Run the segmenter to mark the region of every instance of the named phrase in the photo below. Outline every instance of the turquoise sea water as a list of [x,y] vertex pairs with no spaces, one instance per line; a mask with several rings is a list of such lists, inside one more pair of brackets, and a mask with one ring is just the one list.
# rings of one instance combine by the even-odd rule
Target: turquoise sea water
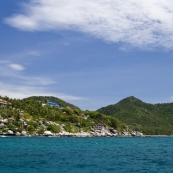
[[173,137],[131,137],[99,138],[89,137],[91,138],[49,137],[3,137],[5,138],[0,137],[0,173],[173,173]]

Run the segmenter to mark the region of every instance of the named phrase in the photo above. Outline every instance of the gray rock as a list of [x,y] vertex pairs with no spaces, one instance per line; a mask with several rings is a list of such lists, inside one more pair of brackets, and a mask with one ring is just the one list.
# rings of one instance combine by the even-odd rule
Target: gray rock
[[23,136],[27,136],[27,132],[26,131],[22,131],[21,134]]
[[12,135],[14,134],[13,131],[9,130],[8,129],[7,134]]
[[76,135],[74,136],[81,137],[87,137],[91,136],[91,134],[87,132],[79,132],[74,134]]
[[16,136],[20,136],[22,134],[20,132],[16,132]]
[[130,133],[132,134],[130,135],[135,136],[143,136],[143,133],[136,131],[134,131]]
[[114,134],[117,134],[118,133],[117,130],[113,129],[115,128],[110,128],[109,131]]
[[46,131],[42,134],[45,136],[53,136],[52,132],[50,131]]
[[6,124],[7,122],[8,124],[8,119],[3,119],[2,122]]
[[1,123],[0,126],[0,128],[3,128],[4,127],[4,123]]
[[143,136],[143,133],[137,131],[136,134],[136,136]]

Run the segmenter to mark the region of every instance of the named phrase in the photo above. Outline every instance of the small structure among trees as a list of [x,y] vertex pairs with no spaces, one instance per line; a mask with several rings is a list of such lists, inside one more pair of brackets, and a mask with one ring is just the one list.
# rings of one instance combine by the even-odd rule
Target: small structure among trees
[[6,108],[7,106],[11,106],[11,103],[8,103],[6,100],[0,99],[0,107],[2,108]]
[[58,105],[56,102],[47,101],[47,103],[46,104],[42,104],[42,106],[50,105],[52,107],[59,107],[59,103]]
[[98,131],[99,130],[105,130],[106,129],[106,125],[101,123],[100,123],[96,125]]

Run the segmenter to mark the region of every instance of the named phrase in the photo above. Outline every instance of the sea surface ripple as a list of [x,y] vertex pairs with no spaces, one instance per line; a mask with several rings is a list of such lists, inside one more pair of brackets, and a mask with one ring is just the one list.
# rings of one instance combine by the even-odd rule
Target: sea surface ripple
[[173,137],[115,137],[111,138],[105,137],[88,137],[84,138],[76,137],[6,137],[4,138],[0,137],[0,173],[173,173]]

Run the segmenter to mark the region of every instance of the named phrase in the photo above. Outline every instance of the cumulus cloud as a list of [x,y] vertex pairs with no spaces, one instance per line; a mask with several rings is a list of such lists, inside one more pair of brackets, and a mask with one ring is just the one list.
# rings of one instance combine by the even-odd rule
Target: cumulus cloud
[[9,68],[10,67],[15,70],[20,71],[24,70],[25,69],[22,65],[16,64],[9,64]]
[[73,30],[78,31],[90,34],[107,41],[115,43],[120,42],[131,45],[137,47],[161,47],[167,49],[173,49],[173,0],[128,0],[124,1],[120,0],[96,0],[98,1],[89,0],[85,1],[81,0],[31,0],[22,6],[23,13],[15,14],[11,17],[5,19],[5,22],[10,25],[19,29],[29,31],[54,30],[62,30],[60,29]]

